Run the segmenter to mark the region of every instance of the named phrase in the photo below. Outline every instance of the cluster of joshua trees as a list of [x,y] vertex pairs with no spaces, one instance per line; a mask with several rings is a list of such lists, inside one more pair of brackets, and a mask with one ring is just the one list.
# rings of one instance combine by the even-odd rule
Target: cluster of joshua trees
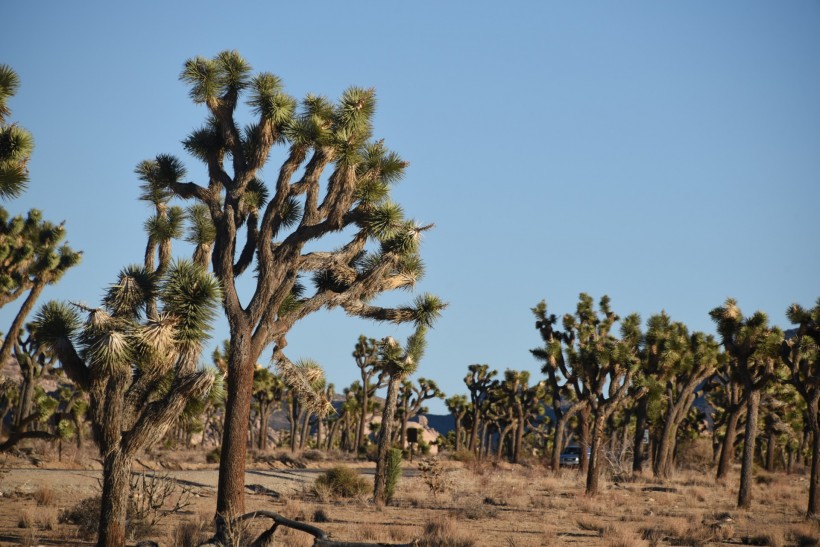
[[[97,307],[51,301],[33,310],[41,292],[79,262],[82,255],[63,243],[64,227],[44,220],[37,209],[12,217],[0,207],[0,306],[22,302],[0,345],[0,364],[14,361],[20,380],[4,377],[0,389],[0,452],[32,438],[82,441],[87,427],[104,458],[103,500],[98,545],[124,545],[127,480],[135,454],[157,442],[190,442],[197,433],[221,449],[216,515],[224,523],[244,513],[244,469],[248,448],[267,449],[271,440],[294,451],[310,447],[373,455],[377,463],[374,500],[383,504],[386,454],[393,444],[405,447],[409,420],[426,412],[426,401],[446,398],[432,379],[411,378],[423,356],[425,334],[447,305],[428,293],[403,306],[374,306],[377,295],[398,289],[412,289],[425,271],[420,255],[420,236],[432,227],[411,220],[389,196],[408,164],[373,136],[375,91],[351,87],[335,102],[311,93],[299,101],[287,94],[275,74],[257,73],[236,51],[225,51],[210,59],[195,57],[186,62],[179,78],[189,86],[191,100],[207,109],[204,123],[183,141],[186,151],[206,166],[204,181],[189,181],[182,160],[164,153],[137,165],[143,200],[152,206],[141,263],[123,268]],[[788,307],[789,331],[771,326],[762,311],[745,317],[732,298],[710,311],[718,336],[695,332],[661,312],[643,323],[638,315],[617,316],[605,295],[598,303],[581,293],[576,309],[558,318],[543,301],[532,309],[541,344],[530,352],[541,366],[540,378],[525,370],[495,371],[485,364],[469,365],[463,394],[445,399],[455,428],[437,441],[441,448],[518,462],[537,453],[556,471],[562,449],[571,442],[582,446],[580,466],[589,495],[597,493],[604,461],[621,472],[641,473],[647,465],[659,479],[670,477],[683,444],[707,433],[713,441],[718,480],[724,478],[740,447],[742,464],[738,506],[750,505],[752,465],[757,457],[770,469],[811,458],[808,515],[820,515],[820,299],[813,308]],[[317,362],[287,357],[287,334],[296,322],[316,311],[335,308],[365,319],[413,324],[415,330],[405,343],[360,337],[352,353],[361,378],[337,393]],[[0,198],[10,200],[26,189],[33,138],[20,124],[10,122],[8,102],[20,85],[14,71],[0,65]],[[220,311],[227,317],[231,336],[204,366],[202,356],[214,316]],[[277,146],[283,160],[269,185],[259,178]],[[172,244],[182,238],[193,248],[190,259],[174,259]],[[252,271],[251,291],[237,289],[237,278]],[[277,411],[289,422],[280,432],[270,426]],[[218,529],[213,544],[230,545],[231,540]],[[334,250],[316,250],[332,233]],[[271,368],[258,364],[269,347]],[[244,113],[252,119],[242,127],[237,118]]]

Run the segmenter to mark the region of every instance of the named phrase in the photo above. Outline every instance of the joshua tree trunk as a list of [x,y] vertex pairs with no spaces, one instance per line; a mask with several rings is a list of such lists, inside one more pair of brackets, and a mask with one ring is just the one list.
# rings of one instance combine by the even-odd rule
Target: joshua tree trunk
[[755,446],[757,430],[757,417],[760,398],[760,394],[759,390],[752,390],[748,393],[746,424],[744,443],[744,447],[739,494],[738,495],[738,508],[750,508],[752,499],[752,477]]
[[777,442],[777,433],[774,431],[770,431],[768,435],[767,442],[766,467],[766,471],[770,472],[774,472],[775,462],[775,458]]
[[387,455],[390,448],[390,442],[391,432],[397,404],[398,388],[402,379],[400,374],[394,372],[390,376],[380,431],[376,469],[374,481],[374,502],[378,508],[386,503]]
[[[592,434],[592,444],[587,474],[586,489],[585,493],[589,496],[593,496],[597,494],[599,489],[599,483],[600,463],[602,447],[604,426],[606,421],[605,416],[599,416],[595,421]],[[582,457],[586,454],[586,450],[582,446]]]
[[725,478],[729,471],[734,457],[734,443],[736,436],[737,425],[740,418],[740,410],[732,410],[727,420],[726,429],[726,433],[722,445],[718,465],[716,479],[719,481]]
[[362,409],[360,418],[358,421],[358,428],[357,426],[355,445],[357,454],[364,454],[364,446],[365,430],[367,418],[367,410],[369,403],[369,395],[367,385],[362,390]]
[[642,473],[645,459],[643,451],[644,430],[646,429],[647,415],[647,409],[649,396],[648,395],[641,398],[637,405],[636,414],[636,426],[633,444],[633,461],[632,470],[633,474],[638,475]]
[[522,445],[524,430],[525,421],[523,415],[520,415],[517,420],[515,432],[512,460],[513,463],[519,463],[521,456],[520,454]]
[[582,448],[580,458],[579,466],[581,473],[587,473],[589,469],[589,457],[587,453],[587,449],[590,445],[590,424],[589,419],[591,411],[589,407],[586,406],[579,411],[580,418],[580,422],[579,426],[580,430],[580,444]]
[[121,547],[125,545],[125,527],[129,488],[129,477],[131,466],[131,458],[125,455],[119,450],[113,450],[105,458],[105,468],[102,498],[105,502],[102,507],[99,526],[98,547]]
[[661,437],[660,444],[653,464],[655,477],[665,479],[669,477],[672,470],[673,452],[678,426],[674,420],[668,419],[665,423]]
[[817,517],[820,513],[820,422],[818,419],[818,409],[820,406],[820,395],[816,394],[808,400],[808,420],[812,435],[812,443],[811,470],[809,486],[809,495],[807,511],[807,517],[812,518]]
[[567,424],[574,414],[578,413],[579,407],[577,403],[569,408],[560,417],[553,432],[553,443],[551,461],[551,467],[554,472],[558,472],[560,465],[560,455],[563,448],[564,440],[564,434]]
[[[253,367],[244,367],[236,365],[228,365],[231,372],[230,383],[233,387],[229,389],[226,403],[220,465],[217,504],[216,513],[229,518],[245,513],[244,500],[244,465],[240,466],[234,465],[235,462],[245,462],[247,453],[248,427],[253,385]],[[248,358],[247,352],[242,352],[238,346],[232,353],[232,358],[239,359]],[[232,348],[242,343],[243,337],[233,340]]]

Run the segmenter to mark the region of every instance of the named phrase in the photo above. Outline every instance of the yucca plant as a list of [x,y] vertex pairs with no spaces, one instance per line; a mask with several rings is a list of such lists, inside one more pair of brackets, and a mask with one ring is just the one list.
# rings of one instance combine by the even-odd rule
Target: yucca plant
[[[390,190],[401,178],[408,164],[372,135],[376,100],[374,89],[349,88],[336,103],[318,95],[308,95],[300,102],[286,93],[280,79],[271,73],[253,74],[250,64],[235,51],[224,51],[212,58],[195,57],[187,61],[179,78],[189,86],[191,100],[207,108],[206,121],[183,141],[188,152],[207,166],[207,176],[198,182],[188,181],[180,161],[163,154],[141,165],[140,176],[154,185],[150,193],[161,197],[169,193],[194,203],[187,216],[194,225],[187,238],[196,244],[197,263],[209,262],[225,293],[223,303],[232,338],[227,357],[228,381],[217,512],[228,517],[244,511],[244,474],[254,370],[264,349],[274,344],[272,361],[285,378],[293,367],[284,352],[287,334],[296,322],[318,310],[342,307],[349,315],[394,323],[417,322],[425,310],[413,306],[386,308],[372,305],[373,299],[384,291],[413,288],[424,272],[418,253],[420,235],[429,228],[405,217],[401,208],[390,200]],[[283,145],[285,159],[268,184],[259,179],[275,145]],[[237,288],[237,278],[247,271],[254,272],[254,289],[249,300],[244,303]],[[347,234],[347,243],[329,251],[316,250],[323,238],[331,234]],[[237,119],[243,100],[248,106],[252,120],[244,125]],[[156,222],[157,228],[173,229],[171,213],[167,222]],[[440,301],[428,298],[427,303],[439,308],[444,307]]]
[[729,297],[722,306],[717,307],[710,311],[710,316],[715,323],[723,346],[728,356],[731,375],[738,380],[743,389],[746,406],[746,419],[744,445],[738,501],[738,508],[750,508],[752,499],[752,478],[761,391],[774,380],[780,346],[783,340],[783,334],[779,329],[770,327],[765,313],[759,311],[748,317],[744,317],[735,300]]
[[200,266],[189,261],[171,261],[171,240],[179,235],[179,213],[168,207],[169,194],[157,183],[174,171],[174,165],[164,165],[154,169],[142,165],[137,171],[145,181],[142,198],[154,205],[155,214],[146,224],[148,243],[143,265],[125,267],[105,293],[101,307],[91,308],[85,305],[49,302],[39,310],[32,324],[34,338],[58,357],[65,372],[79,387],[89,393],[92,428],[104,462],[102,501],[98,545],[107,547],[124,546],[129,473],[136,453],[159,439],[174,425],[193,399],[205,399],[217,381],[217,372],[200,367],[200,357],[222,295],[219,281]]

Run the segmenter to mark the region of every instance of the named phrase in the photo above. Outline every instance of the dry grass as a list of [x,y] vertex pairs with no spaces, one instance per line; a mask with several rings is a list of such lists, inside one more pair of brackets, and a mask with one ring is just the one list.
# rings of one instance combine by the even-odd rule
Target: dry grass
[[[325,495],[313,485],[317,473],[300,475],[295,465],[286,465],[283,457],[269,453],[258,456],[258,475],[290,477],[270,487],[283,493],[278,500],[258,493],[246,495],[246,510],[265,509],[318,526],[337,540],[394,543],[409,543],[419,539],[420,545],[493,546],[588,545],[592,547],[729,545],[820,546],[820,523],[804,520],[807,498],[807,475],[760,472],[754,486],[754,502],[750,510],[736,510],[738,468],[734,469],[724,485],[714,483],[712,469],[700,470],[697,456],[691,468],[678,469],[668,481],[658,481],[647,475],[607,482],[597,497],[583,496],[584,477],[575,470],[562,470],[555,474],[537,464],[515,466],[504,463],[479,462],[465,457],[466,463],[440,458],[443,473],[451,487],[435,496],[420,475],[404,476],[397,489],[395,503],[377,511],[367,499],[371,493],[372,463],[347,460],[322,459],[315,453],[300,458],[312,468],[326,471],[341,463],[353,468],[370,483],[365,496],[350,498],[338,497],[330,488]],[[42,482],[17,477],[14,470],[3,478],[4,496],[0,497],[0,536],[14,538],[13,545],[34,541],[56,545],[79,539],[82,525],[95,527],[99,508],[89,501],[77,503],[92,494],[71,491],[72,473]],[[185,547],[199,543],[213,532],[211,519],[215,501],[215,490],[200,491],[188,513],[170,516],[146,537],[163,545]],[[306,547],[313,543],[310,535],[280,527],[275,536],[277,546]],[[249,532],[257,533],[261,523],[254,523]],[[53,515],[64,511],[61,522]]]

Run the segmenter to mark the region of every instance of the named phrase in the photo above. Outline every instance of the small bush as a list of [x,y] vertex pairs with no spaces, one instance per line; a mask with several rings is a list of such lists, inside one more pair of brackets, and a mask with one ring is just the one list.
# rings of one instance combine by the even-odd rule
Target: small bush
[[79,533],[84,536],[91,536],[97,532],[101,510],[101,498],[98,496],[81,500],[78,504],[71,508],[64,511],[59,517],[59,522],[73,524],[78,526]]
[[397,448],[393,448],[388,451],[386,466],[386,474],[385,493],[387,502],[392,501],[402,472],[401,466],[402,458],[402,450]]
[[458,524],[449,519],[441,519],[429,522],[425,525],[423,533],[416,543],[417,547],[473,547],[477,544],[473,539],[462,535]]
[[313,515],[313,522],[319,523],[330,522],[330,519],[326,512],[322,509],[317,509]]
[[207,453],[205,457],[207,463],[212,463],[212,464],[220,462],[221,454],[221,447],[216,447]]
[[201,523],[189,522],[185,522],[177,525],[173,530],[171,534],[170,543],[171,547],[195,547],[208,538],[207,530]]
[[53,504],[54,500],[54,491],[48,486],[41,486],[34,492],[33,496],[38,506],[48,506]]
[[321,475],[316,479],[317,495],[321,489],[329,489],[333,496],[344,498],[354,498],[365,494],[369,490],[369,486],[366,480],[356,471],[348,467],[339,465],[332,468],[325,473]]

